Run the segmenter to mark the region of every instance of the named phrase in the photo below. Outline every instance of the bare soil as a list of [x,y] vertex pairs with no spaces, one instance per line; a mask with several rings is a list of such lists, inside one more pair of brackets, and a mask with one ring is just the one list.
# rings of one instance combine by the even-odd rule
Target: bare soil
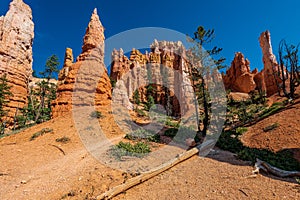
[[[27,129],[17,134],[0,139],[0,199],[92,199],[111,188],[124,182],[132,176],[111,168],[96,160],[85,148],[78,134],[71,114]],[[300,199],[300,185],[292,178],[280,179],[271,175],[265,174],[252,175],[253,166],[248,162],[238,160],[234,154],[217,149],[208,156],[204,158],[196,156],[149,180],[119,195],[113,199],[235,199]],[[275,151],[288,148],[300,149],[299,104],[292,108],[268,118],[250,127],[243,140],[249,146],[271,149]],[[113,122],[113,117],[108,110],[103,110],[104,118],[100,119],[100,125],[110,137],[122,136],[122,131]],[[53,128],[53,133],[47,133],[30,142],[30,136],[44,128]],[[276,121],[280,124],[279,128],[267,133],[260,132],[263,127]],[[56,139],[66,136],[71,140],[67,144],[56,142]]]

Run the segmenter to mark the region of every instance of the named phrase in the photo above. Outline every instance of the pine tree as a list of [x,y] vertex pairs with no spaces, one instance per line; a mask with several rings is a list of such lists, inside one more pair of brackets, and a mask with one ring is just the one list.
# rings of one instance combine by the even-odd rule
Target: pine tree
[[6,122],[6,120],[4,119],[7,114],[7,110],[4,110],[5,106],[9,103],[9,97],[12,96],[12,93],[10,92],[11,86],[8,85],[8,81],[6,75],[7,74],[3,74],[0,78],[0,115],[1,121],[0,130],[0,134],[4,134],[4,130]]
[[[217,58],[213,58],[218,56],[223,49],[216,46],[210,49],[204,49],[204,45],[211,43],[215,36],[214,29],[210,29],[206,30],[203,26],[199,26],[195,32],[193,37],[188,37],[189,42],[193,43],[193,47],[189,49],[191,53],[191,62],[189,66],[189,71],[188,71],[192,85],[194,90],[195,98],[195,107],[197,124],[198,128],[198,132],[201,132],[203,137],[206,136],[207,131],[209,123],[209,107],[210,103],[207,88],[206,77],[210,76],[210,71],[211,73],[213,67],[219,69],[226,67],[223,64],[226,58],[221,57]],[[199,105],[202,105],[204,110],[204,115],[202,121],[203,127],[202,131],[200,127],[199,110]]]
[[37,111],[35,117],[35,122],[43,122],[49,120],[51,117],[51,101],[55,99],[56,91],[56,86],[50,83],[50,79],[54,77],[54,74],[59,72],[58,68],[59,64],[57,55],[53,55],[47,59],[45,67],[45,71],[41,72],[40,73],[46,80],[43,80],[38,84],[39,88],[40,103],[37,109]]

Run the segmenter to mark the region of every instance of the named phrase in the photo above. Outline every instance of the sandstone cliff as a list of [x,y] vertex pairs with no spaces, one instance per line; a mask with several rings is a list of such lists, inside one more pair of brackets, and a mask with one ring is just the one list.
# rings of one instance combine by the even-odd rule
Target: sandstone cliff
[[73,106],[93,106],[106,105],[110,104],[111,94],[111,87],[110,80],[107,74],[107,71],[104,65],[104,29],[101,23],[96,8],[92,15],[83,40],[82,52],[77,58],[75,63],[73,63],[73,56],[71,48],[66,49],[65,59],[63,69],[59,72],[58,82],[57,99],[52,103],[53,117],[61,116],[73,109]]
[[32,47],[34,35],[34,24],[32,20],[32,13],[31,8],[27,5],[21,0],[13,0],[10,4],[9,9],[5,16],[0,16],[0,76],[4,73],[7,74],[8,82],[12,87],[11,91],[13,95],[10,99],[10,101],[6,109],[8,110],[8,120],[11,121],[15,113],[17,108],[21,108],[25,106],[27,101],[28,87],[29,79],[32,73],[32,64],[33,60],[32,55]]

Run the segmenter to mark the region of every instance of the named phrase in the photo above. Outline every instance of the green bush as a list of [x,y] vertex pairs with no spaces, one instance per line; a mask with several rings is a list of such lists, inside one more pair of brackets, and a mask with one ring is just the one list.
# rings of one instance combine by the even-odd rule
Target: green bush
[[139,129],[138,129],[132,132],[125,135],[125,139],[134,140],[144,140],[152,142],[159,142],[160,140],[160,135],[158,134],[156,134],[148,130],[146,130],[141,128]]
[[168,118],[167,118],[166,123],[165,121],[165,125],[173,128],[179,128],[179,126],[180,126],[178,122],[174,121],[176,122],[170,120],[172,119]]
[[164,132],[164,136],[171,137],[171,138],[175,137],[178,131],[178,128],[170,128],[168,129]]
[[43,128],[42,130],[35,133],[31,136],[30,141],[32,141],[36,139],[38,137],[44,135],[44,134],[53,132],[53,129],[47,128]]
[[241,135],[245,133],[245,131],[246,133],[248,129],[245,127],[240,127],[236,128],[236,133],[237,135]]
[[95,118],[99,119],[104,117],[100,111],[93,111],[90,115],[91,118]]
[[263,131],[266,132],[276,129],[278,126],[279,128],[279,124],[278,123],[274,123],[270,125],[263,128]]
[[137,113],[139,117],[144,117],[148,115],[142,110],[137,108],[136,108],[135,110]]
[[56,142],[67,143],[70,141],[70,138],[69,138],[65,136],[61,138],[57,138],[56,141]]
[[128,143],[130,142],[125,143],[121,141],[116,145],[111,148],[111,155],[119,159],[120,159],[124,156],[143,157],[149,153],[151,152],[150,146],[145,143],[141,142],[134,144]]
[[241,141],[237,137],[233,137],[233,136],[237,136],[237,133],[233,131],[226,131],[228,132],[223,132],[219,138],[216,145],[220,148],[231,152],[237,154],[240,159],[250,161],[254,164],[256,162],[256,158],[258,158],[267,162],[274,166],[284,170],[300,170],[300,164],[297,160],[293,158],[293,154],[287,150],[286,150],[276,153],[270,151],[265,149],[261,149],[251,148],[244,146]]
[[259,117],[262,118],[264,118],[276,113],[277,112],[283,108],[285,107],[281,104],[283,103],[278,102],[276,103],[275,103],[269,108],[267,108],[262,111],[262,113],[260,113]]

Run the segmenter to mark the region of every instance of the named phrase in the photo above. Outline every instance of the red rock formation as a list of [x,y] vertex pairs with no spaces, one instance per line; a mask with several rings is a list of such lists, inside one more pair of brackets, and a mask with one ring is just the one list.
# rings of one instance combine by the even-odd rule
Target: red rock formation
[[77,58],[76,62],[73,64],[73,59],[72,50],[68,48],[66,50],[64,66],[59,75],[58,83],[57,98],[52,105],[53,113],[53,117],[61,116],[73,109],[73,106],[93,106],[106,105],[110,104],[111,94],[111,87],[110,80],[107,74],[107,71],[104,65],[104,30],[97,13],[96,8],[92,15],[83,40],[82,53]]
[[[170,98],[172,109],[174,115],[181,115],[184,110],[188,110],[190,106],[193,92],[191,87],[187,87],[191,84],[186,74],[187,68],[187,63],[185,59],[185,49],[180,42],[173,42],[161,41],[159,42],[155,40],[153,44],[151,44],[151,52],[143,54],[139,51],[135,49],[132,50],[129,59],[124,55],[123,50],[117,51],[116,49],[112,54],[111,79],[119,83],[114,90],[114,100],[128,108],[133,108],[129,100],[130,98],[131,100],[135,89],[139,89],[140,96],[142,101],[146,101],[147,97],[145,86],[150,84],[156,92],[154,97],[155,102],[166,105],[165,92],[167,88],[170,92]],[[164,89],[163,85],[166,86]]]
[[254,77],[258,70],[254,70],[251,74],[250,69],[250,62],[246,59],[245,59],[243,54],[239,52],[237,54],[236,52],[234,59],[231,64],[231,67],[226,71],[226,75],[223,78],[224,84],[226,89],[230,89],[231,91],[236,92],[248,93],[256,88],[256,84],[254,80]]
[[[259,38],[260,46],[262,50],[263,56],[264,69],[257,75],[256,80],[262,87],[261,90],[265,91],[268,97],[274,94],[278,91],[278,87],[275,80],[274,73],[277,72],[278,62],[277,64],[276,58],[272,51],[271,39],[269,30],[262,33],[261,34]],[[281,81],[281,80],[277,78],[277,81],[280,85]]]
[[10,99],[10,101],[7,107],[9,111],[8,116],[8,120],[12,119],[16,111],[16,108],[21,108],[25,106],[27,101],[28,87],[29,79],[32,73],[32,46],[34,35],[34,24],[32,20],[32,13],[31,8],[27,5],[21,0],[13,0],[10,4],[9,9],[5,16],[0,16],[0,76],[4,73],[7,74],[8,82],[12,86],[11,91],[13,95]]

